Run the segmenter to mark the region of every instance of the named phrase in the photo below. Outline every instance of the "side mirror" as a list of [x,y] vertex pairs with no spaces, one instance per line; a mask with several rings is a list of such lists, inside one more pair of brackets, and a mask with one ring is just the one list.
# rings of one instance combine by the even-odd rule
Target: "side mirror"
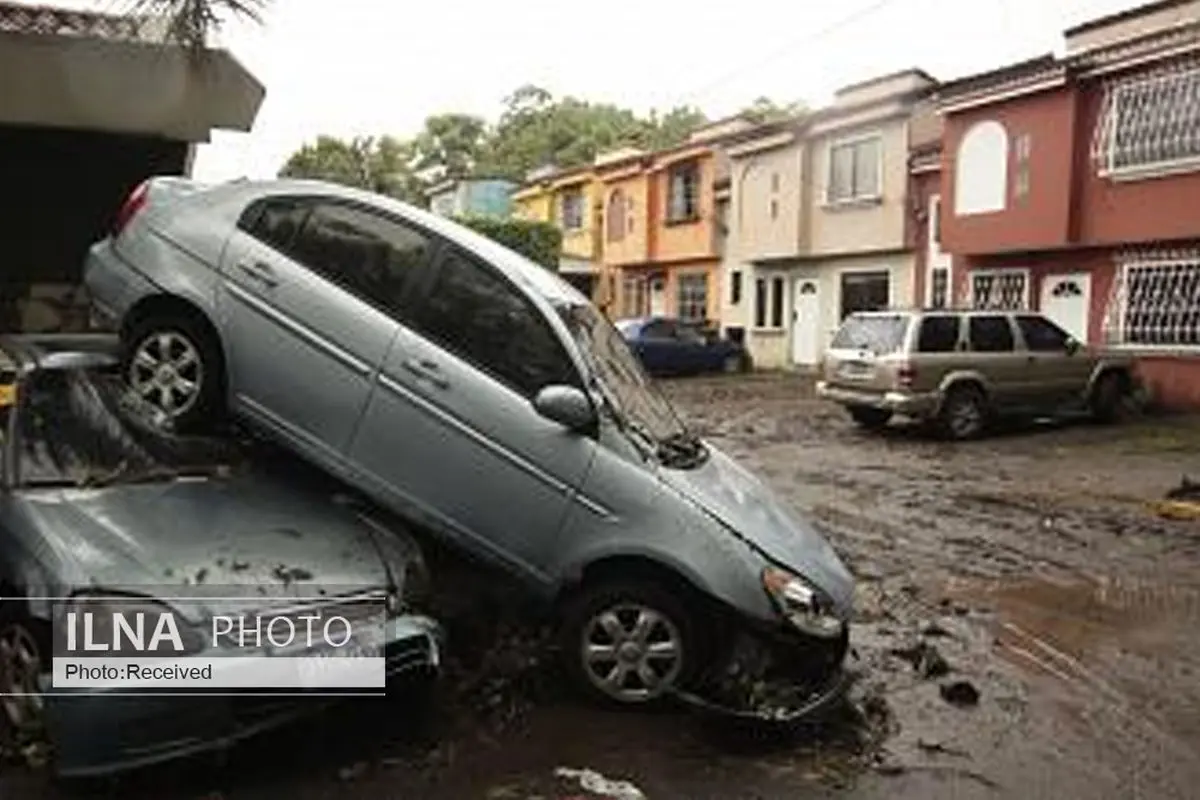
[[1066,349],[1068,355],[1074,355],[1081,349],[1081,343],[1072,337],[1067,340]]
[[550,385],[540,390],[533,401],[534,408],[542,416],[556,422],[573,431],[580,432],[591,429],[597,423],[597,414],[589,397],[580,389],[565,385]]

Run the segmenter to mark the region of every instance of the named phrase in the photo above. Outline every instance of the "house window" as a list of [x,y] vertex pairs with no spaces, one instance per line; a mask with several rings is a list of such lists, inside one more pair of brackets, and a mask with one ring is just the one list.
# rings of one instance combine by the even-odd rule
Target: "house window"
[[647,278],[639,276],[624,276],[622,287],[622,316],[626,318],[647,316],[649,307]]
[[1200,138],[1194,134],[1200,129],[1200,66],[1117,82],[1109,87],[1094,139],[1093,154],[1102,173],[1133,172],[1173,167],[1184,164],[1200,170]]
[[1013,195],[1016,200],[1024,197],[1029,193],[1030,177],[1031,135],[1027,133],[1017,135],[1014,139],[1014,160]]
[[867,138],[831,145],[827,202],[834,203],[873,199],[878,198],[881,194],[880,180],[881,138],[874,136]]
[[700,174],[699,163],[692,161],[672,167],[669,172],[669,184],[667,218],[668,223],[691,221],[699,218],[699,192]]
[[762,328],[766,326],[767,312],[767,299],[768,287],[766,279],[762,278],[758,278],[755,282],[755,309],[754,324],[756,328]]
[[971,288],[972,306],[977,309],[1016,310],[1029,308],[1029,275],[1025,269],[1006,269],[991,271],[976,271],[971,273]]
[[562,229],[569,230],[577,230],[583,227],[584,198],[581,188],[572,188],[564,191],[560,196]]
[[1106,331],[1110,340],[1117,344],[1164,347],[1200,347],[1200,249],[1174,253],[1145,254],[1123,264],[1118,274],[1106,320]]
[[783,277],[778,276],[771,279],[771,308],[770,323],[771,327],[778,328],[783,327],[784,305],[784,290],[785,282]]
[[742,272],[740,270],[731,272],[730,281],[730,304],[735,306],[740,304],[742,298],[743,276]]
[[864,272],[843,272],[841,276],[841,316],[842,320],[853,312],[885,310],[890,305],[890,275],[887,270]]
[[950,270],[944,267],[936,267],[932,269],[930,277],[929,306],[936,309],[946,308],[950,305],[949,298]]
[[679,319],[685,322],[703,322],[707,317],[707,276],[703,274],[697,275],[679,275],[677,289],[678,298],[677,303]]
[[967,215],[1000,211],[1005,208],[1008,176],[1008,134],[1003,124],[989,120],[977,123],[967,130],[958,147],[955,168],[954,188],[955,210],[956,215]]
[[606,239],[610,242],[620,242],[625,236],[626,201],[623,192],[619,189],[615,189],[609,195],[606,224]]

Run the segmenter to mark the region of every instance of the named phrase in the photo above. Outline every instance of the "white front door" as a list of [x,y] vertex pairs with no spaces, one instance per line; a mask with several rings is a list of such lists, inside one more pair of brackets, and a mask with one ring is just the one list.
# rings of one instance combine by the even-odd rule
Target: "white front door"
[[792,358],[795,365],[815,366],[821,357],[820,338],[820,307],[817,283],[813,280],[801,279],[794,283],[794,292],[792,322]]
[[651,278],[649,286],[649,312],[650,316],[666,316],[665,280],[661,278]]
[[1068,274],[1045,276],[1042,281],[1041,306],[1042,313],[1061,327],[1078,341],[1086,343],[1088,339],[1091,276],[1087,273],[1072,273]]

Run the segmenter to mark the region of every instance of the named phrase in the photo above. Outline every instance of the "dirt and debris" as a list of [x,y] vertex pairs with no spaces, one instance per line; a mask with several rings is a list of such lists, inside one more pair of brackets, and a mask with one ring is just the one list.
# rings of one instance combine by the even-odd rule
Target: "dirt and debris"
[[301,581],[311,580],[314,576],[311,572],[305,569],[297,567],[289,567],[281,564],[272,569],[272,576],[285,585],[289,585]]
[[[563,686],[545,621],[519,605],[510,589],[474,572],[448,572],[432,557],[436,607],[449,626],[447,677],[428,728],[417,729],[403,710],[356,704],[235,749],[220,771],[203,759],[130,778],[99,796],[135,800],[218,795],[225,799],[409,796],[440,800],[504,797],[551,800],[596,795],[554,773],[560,765],[582,766],[609,780],[629,780],[645,798],[782,798],[814,796],[863,800],[1019,796],[1190,798],[1200,777],[1200,638],[1194,634],[1200,601],[1200,524],[1194,519],[1161,519],[1149,502],[1195,502],[1192,496],[1165,497],[1200,471],[1200,422],[1186,418],[1140,418],[1118,425],[1054,424],[1012,428],[977,442],[947,445],[900,424],[879,435],[858,431],[841,410],[813,400],[810,383],[799,376],[755,375],[669,382],[664,385],[686,418],[721,448],[763,477],[783,499],[811,517],[860,579],[851,642],[856,680],[844,703],[813,729],[749,736],[676,709],[631,713],[590,707]],[[0,774],[0,796],[44,800],[63,796],[40,774],[13,767]],[[942,686],[971,686],[975,704],[960,708],[943,699]]]

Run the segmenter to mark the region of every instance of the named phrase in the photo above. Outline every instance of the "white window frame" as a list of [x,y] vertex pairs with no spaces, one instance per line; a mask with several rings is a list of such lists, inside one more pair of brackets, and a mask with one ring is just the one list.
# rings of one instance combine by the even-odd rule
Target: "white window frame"
[[[1024,274],[1024,294],[1022,307],[1015,310],[1032,310],[1032,274],[1030,268],[1020,267],[1010,267],[1012,268],[974,269],[968,271],[968,307],[976,310],[975,278],[983,276],[996,276],[1012,274]],[[1014,310],[1012,309],[979,309],[983,310]]]
[[891,265],[884,264],[879,266],[869,267],[856,267],[839,270],[835,272],[837,294],[836,295],[836,312],[839,327],[843,319],[841,315],[844,303],[843,289],[845,276],[852,275],[876,275],[882,273],[887,276],[888,286],[888,299],[886,308],[890,309],[896,307],[896,289],[897,281]]
[[[1118,136],[1119,107],[1123,99],[1136,92],[1157,85],[1179,80],[1188,80],[1200,83],[1200,64],[1189,68],[1131,80],[1113,85],[1109,90],[1110,94],[1105,105],[1105,112],[1098,124],[1102,127],[1101,131],[1106,138],[1106,145],[1100,153],[1100,176],[1114,180],[1136,180],[1190,172],[1200,171],[1200,152],[1193,156],[1119,166],[1115,164]],[[1200,111],[1196,117],[1200,121]]]
[[944,253],[941,248],[938,233],[940,222],[943,217],[942,198],[939,192],[928,196],[926,259],[925,270],[924,303],[925,308],[933,308],[933,277],[938,270],[945,271],[947,284],[946,295],[946,309],[954,308],[954,274],[952,258],[944,258]]
[[[872,131],[831,140],[827,148],[826,183],[824,197],[824,204],[829,207],[878,203],[882,201],[884,177],[884,137],[881,130]],[[832,194],[833,190],[834,154],[839,148],[852,147],[871,141],[876,142],[876,184],[874,192],[869,194],[852,194],[844,198],[834,198]],[[855,188],[852,176],[852,193]]]
[[954,295],[953,268],[951,264],[940,264],[932,262],[926,265],[925,296],[924,307],[933,309],[933,279],[936,272],[941,271],[946,274],[946,304],[943,308],[950,311],[954,306]]
[[[708,308],[710,289],[710,283],[708,274],[704,272],[682,272],[676,274],[675,287],[675,302],[677,318],[684,322],[695,322],[708,321]],[[685,317],[683,313],[684,286],[687,281],[700,279],[703,283],[704,288],[702,312],[701,317]]]
[[[766,332],[779,332],[787,329],[789,322],[789,288],[788,273],[783,270],[769,270],[765,271],[756,271],[753,275],[754,281],[752,303],[749,312],[753,331]],[[765,281],[763,325],[757,324],[757,294],[758,280]],[[772,310],[774,306],[774,300],[777,294],[781,297],[781,311],[779,324],[772,324]]]
[[1159,352],[1170,351],[1194,354],[1200,351],[1200,345],[1194,344],[1126,342],[1128,325],[1130,273],[1139,270],[1146,270],[1182,264],[1188,265],[1200,272],[1200,251],[1180,253],[1177,257],[1171,257],[1159,255],[1134,259],[1118,265],[1118,274],[1111,291],[1113,297],[1119,305],[1116,309],[1116,328],[1114,332],[1110,327],[1106,332],[1109,336],[1115,332],[1115,341],[1110,341],[1110,344],[1123,350],[1147,352]]

